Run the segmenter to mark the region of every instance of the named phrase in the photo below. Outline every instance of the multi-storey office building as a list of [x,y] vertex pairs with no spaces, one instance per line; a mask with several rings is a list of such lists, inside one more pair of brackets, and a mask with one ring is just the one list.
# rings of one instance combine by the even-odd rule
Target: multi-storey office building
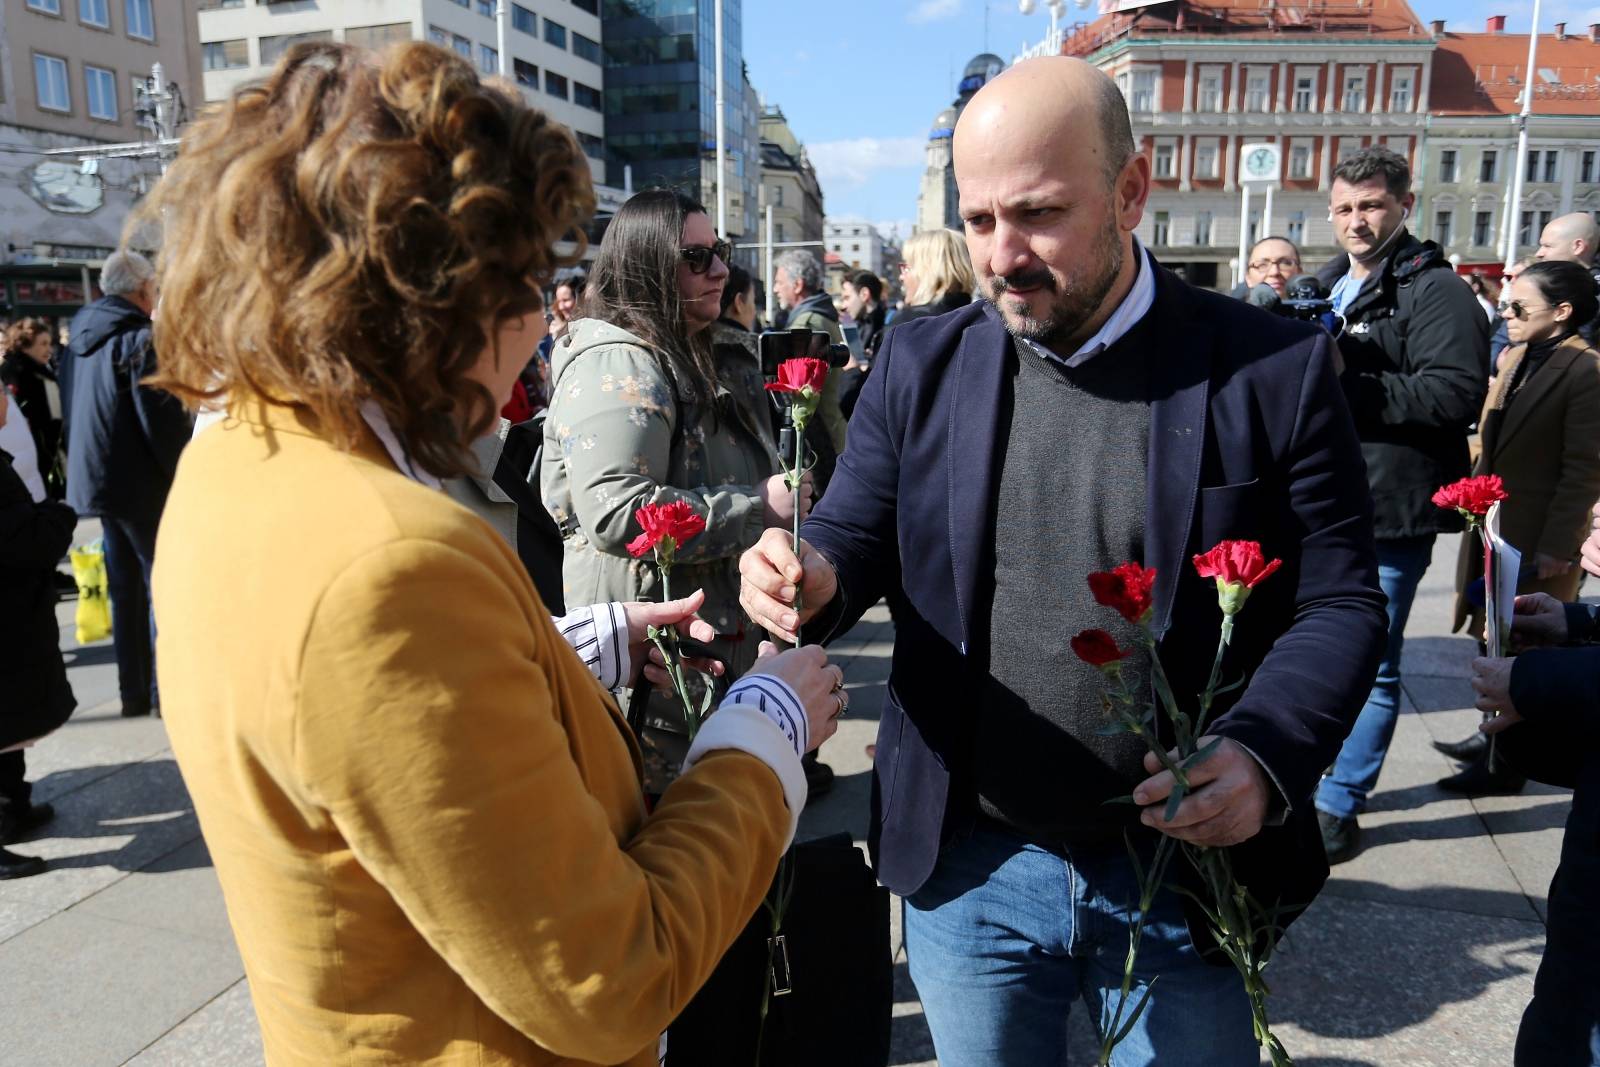
[[[65,318],[95,294],[93,284],[99,264],[119,243],[124,221],[134,202],[159,174],[154,96],[160,94],[168,131],[197,98],[199,47],[193,29],[196,0],[0,0],[0,169],[7,179],[0,182],[0,301],[10,306],[10,314]],[[48,150],[98,144],[130,146],[130,156],[82,164],[74,155],[45,155]],[[159,86],[153,81],[156,64],[162,68]]]

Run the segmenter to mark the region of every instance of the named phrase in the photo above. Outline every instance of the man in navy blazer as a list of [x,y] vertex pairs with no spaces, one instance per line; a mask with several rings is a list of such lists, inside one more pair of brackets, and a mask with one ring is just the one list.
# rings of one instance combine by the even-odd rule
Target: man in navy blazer
[[[1196,844],[1232,847],[1237,875],[1258,899],[1296,913],[1311,902],[1328,872],[1310,796],[1369,691],[1386,630],[1372,535],[1372,510],[1359,444],[1336,377],[1336,351],[1325,332],[1183,284],[1133,240],[1150,186],[1148,159],[1135,153],[1123,98],[1106,76],[1078,60],[1054,56],[1022,63],[989,84],[969,103],[956,130],[955,162],[968,248],[987,300],[890,332],[860,398],[833,485],[805,525],[798,559],[782,531],[771,531],[742,559],[743,603],[754,620],[786,639],[829,640],[898,584],[894,661],[878,735],[870,842],[880,880],[905,897],[908,958],[943,1065],[1064,1063],[1069,1006],[1082,999],[1102,1029],[1116,1009],[1138,887],[1124,834],[1147,856],[1159,831]],[[1225,539],[1258,540],[1283,568],[1256,589],[1237,623],[1225,670],[1250,682],[1223,702],[1207,734],[1223,739],[1170,822],[1162,817],[1172,783],[1134,737],[1107,735],[1098,697],[1104,681],[1067,649],[1074,632],[1103,626],[1129,646],[1131,626],[1091,601],[1084,576],[1133,558],[1156,570],[1153,625],[1175,693],[1191,702],[1209,674],[1220,622],[1216,585],[1197,576],[1190,558]],[[1240,981],[1176,893],[1163,889],[1148,913],[1133,999],[1161,976],[1114,1063],[1256,1064],[1258,1053]],[[1135,655],[1124,672],[1147,690],[1151,664]],[[1105,806],[1130,790],[1141,807]]]

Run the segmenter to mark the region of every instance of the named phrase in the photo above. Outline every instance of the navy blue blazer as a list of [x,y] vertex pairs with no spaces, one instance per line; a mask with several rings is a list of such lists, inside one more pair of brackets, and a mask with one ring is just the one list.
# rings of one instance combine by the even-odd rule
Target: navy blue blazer
[[[1310,797],[1321,773],[1335,757],[1371,687],[1386,634],[1385,601],[1377,582],[1372,506],[1360,446],[1332,365],[1333,341],[1325,332],[1188,285],[1155,264],[1157,289],[1147,336],[1159,355],[1153,364],[1144,564],[1156,568],[1155,627],[1165,634],[1160,653],[1180,697],[1200,692],[1210,669],[1221,618],[1214,582],[1196,577],[1189,558],[1228,537],[1259,540],[1285,566],[1256,590],[1238,621],[1225,676],[1252,680],[1216,718],[1210,732],[1240,741],[1262,762],[1290,805],[1288,817],[1233,852],[1239,875],[1264,902],[1307,906],[1328,875]],[[850,423],[847,452],[802,534],[837,569],[840,594],[807,629],[807,638],[825,640],[847,629],[895,583],[907,607],[897,611],[895,649],[877,741],[869,843],[880,880],[899,894],[913,893],[932,872],[941,846],[971,826],[977,810],[970,768],[973,731],[989,657],[986,632],[993,581],[1000,425],[1014,347],[994,306],[983,302],[889,331]],[[1097,621],[1061,618],[1061,641]]]

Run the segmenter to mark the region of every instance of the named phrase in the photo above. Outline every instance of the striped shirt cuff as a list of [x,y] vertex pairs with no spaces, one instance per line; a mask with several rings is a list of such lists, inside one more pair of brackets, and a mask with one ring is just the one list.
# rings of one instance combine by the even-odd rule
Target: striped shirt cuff
[[628,645],[626,616],[621,602],[581,607],[554,621],[562,636],[604,688],[614,690],[627,682],[632,670]]
[[690,748],[683,767],[685,774],[703,757],[713,751],[731,749],[742,751],[763,761],[775,772],[783,789],[790,816],[785,848],[793,841],[807,797],[807,785],[800,758],[809,746],[809,728],[800,699],[786,683],[772,675],[752,674],[735,683],[716,712],[705,721]]

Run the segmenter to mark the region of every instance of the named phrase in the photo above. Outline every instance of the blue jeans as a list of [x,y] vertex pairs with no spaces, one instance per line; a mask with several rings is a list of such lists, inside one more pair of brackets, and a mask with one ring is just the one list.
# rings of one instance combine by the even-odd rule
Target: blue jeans
[[141,523],[103,515],[101,519],[108,587],[112,609],[112,634],[116,658],[121,702],[125,710],[147,711],[160,707],[154,657],[154,627],[150,591],[150,582],[155,550],[156,530]]
[[[1067,1063],[1067,1019],[1073,1003],[1082,1000],[1104,1031],[1119,1001],[1131,919],[1137,912],[1139,888],[1124,844],[1073,850],[1069,860],[990,826],[981,826],[971,837],[946,847],[929,881],[906,901],[904,928],[910,968],[942,1067],[1056,1067]],[[1209,1067],[1255,1067],[1260,1062],[1247,999],[1236,970],[1204,963],[1190,941],[1178,894],[1167,888],[1158,893],[1145,928],[1125,1022],[1153,979],[1160,977],[1146,1009],[1112,1058],[1116,1067],[1153,1064],[1205,1064]],[[1168,876],[1187,860],[1176,854]]]
[[1353,818],[1362,812],[1379,775],[1398,720],[1400,692],[1400,670],[1404,631],[1418,586],[1430,562],[1435,539],[1433,535],[1377,541],[1380,586],[1387,598],[1388,629],[1386,648],[1369,696],[1331,771],[1320,783],[1314,802],[1317,809],[1342,818]]

